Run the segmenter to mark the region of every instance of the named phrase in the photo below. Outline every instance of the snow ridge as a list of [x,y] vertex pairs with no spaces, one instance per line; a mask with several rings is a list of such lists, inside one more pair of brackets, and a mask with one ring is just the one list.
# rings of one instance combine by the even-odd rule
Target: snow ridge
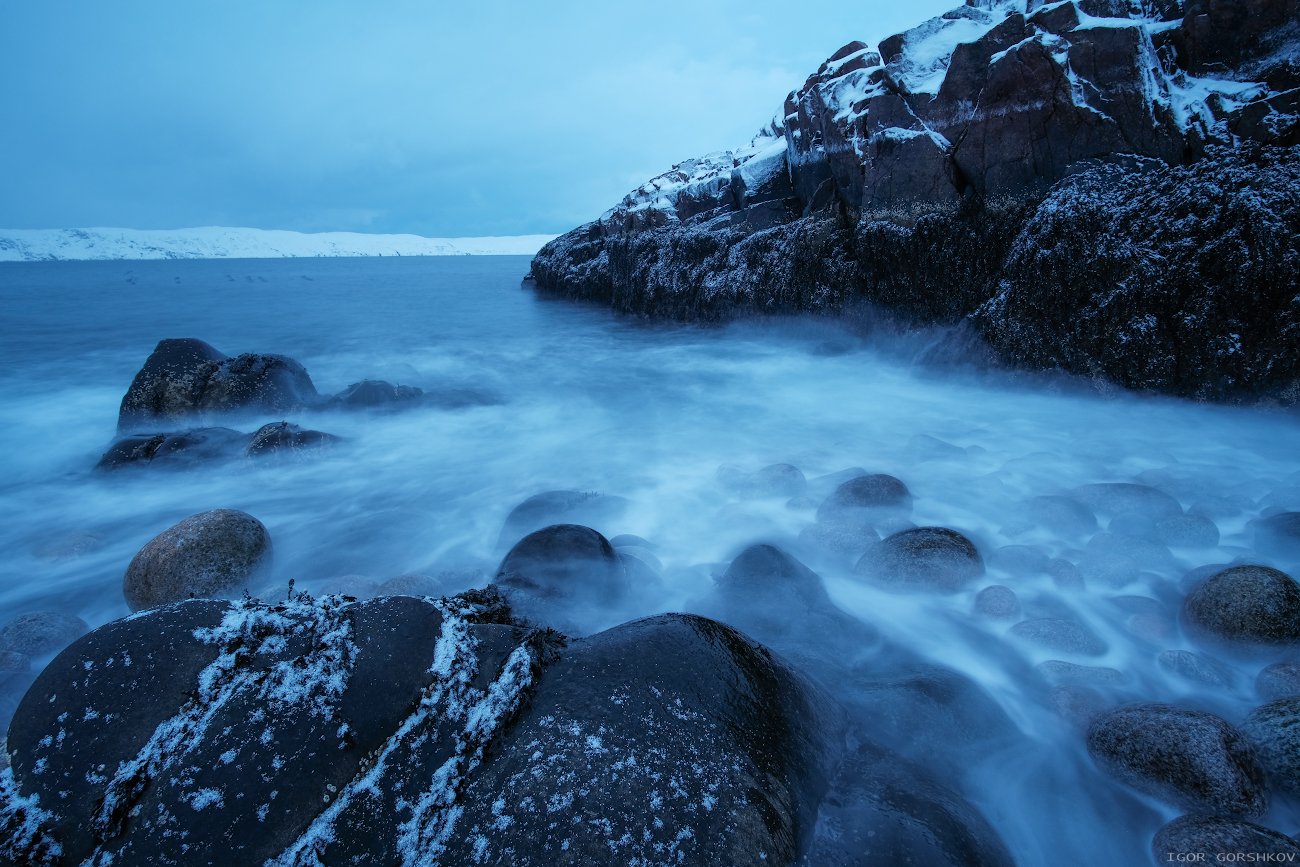
[[429,238],[408,234],[371,234],[347,232],[303,233],[291,231],[225,227],[200,227],[169,230],[142,230],[118,228],[91,228],[34,230],[0,229],[0,261],[211,259],[242,258],[413,256],[481,255],[533,255],[555,235],[533,235],[444,238]]

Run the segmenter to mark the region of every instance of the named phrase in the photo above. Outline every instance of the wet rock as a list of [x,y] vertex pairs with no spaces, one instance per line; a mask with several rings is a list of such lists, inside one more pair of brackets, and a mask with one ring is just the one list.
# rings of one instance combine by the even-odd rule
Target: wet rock
[[1000,569],[1014,575],[1033,575],[1047,572],[1050,566],[1051,558],[1036,547],[1025,545],[1009,545],[995,549],[990,556],[989,565],[993,568]]
[[588,621],[606,617],[626,600],[631,590],[624,565],[604,536],[589,527],[560,523],[529,534],[519,541],[502,560],[494,582],[520,617],[536,623],[550,624],[572,633],[585,632]]
[[[14,650],[0,650],[0,688],[8,683],[27,674],[32,666],[30,656],[26,653]],[[0,639],[4,634],[0,632]]]
[[1047,695],[1047,707],[1077,730],[1086,731],[1093,721],[1111,709],[1115,703],[1096,689],[1084,684],[1076,683],[1063,683],[1052,686]]
[[307,450],[323,449],[339,441],[338,437],[320,431],[304,429],[295,424],[281,421],[265,425],[255,432],[245,450],[245,454],[250,457],[297,454]]
[[930,776],[925,770],[880,748],[864,744],[855,750],[842,765],[817,816],[817,831],[811,848],[799,863],[803,867],[854,867],[871,864],[913,864],[937,867],[1009,867],[1015,862],[995,829],[974,806]]
[[718,483],[725,489],[743,498],[752,499],[771,497],[793,498],[803,495],[807,488],[807,481],[802,471],[790,464],[780,463],[764,467],[754,472],[746,472],[732,465],[719,466],[716,476]]
[[[1277,861],[1282,863],[1300,860],[1300,845],[1293,839],[1273,830],[1241,820],[1221,816],[1189,815],[1174,820],[1160,829],[1152,842],[1152,854],[1157,863],[1213,864],[1230,863],[1244,854],[1254,855],[1253,862]],[[1267,856],[1281,856],[1271,860]]]
[[820,552],[827,552],[840,557],[848,557],[855,563],[867,549],[879,542],[880,537],[876,530],[868,526],[855,525],[851,523],[834,521],[812,523],[799,532],[799,540],[802,545]]
[[444,586],[438,579],[431,576],[419,574],[404,574],[389,579],[379,584],[372,595],[379,596],[406,595],[405,596],[438,598],[444,594]]
[[1229,666],[1209,656],[1182,650],[1165,650],[1157,656],[1157,665],[1166,672],[1196,684],[1223,689],[1231,689],[1237,680],[1236,675]]
[[158,535],[143,546],[127,568],[123,581],[123,592],[129,607],[136,611],[190,598],[230,595],[238,592],[271,566],[271,537],[260,521],[244,512],[227,509],[217,509],[193,515]]
[[1192,514],[1161,519],[1155,525],[1156,535],[1160,542],[1171,547],[1186,547],[1205,548],[1218,546],[1220,537],[1219,530],[1213,521],[1206,517]]
[[174,421],[233,411],[258,411],[281,412],[315,404],[320,399],[305,369],[294,360],[280,355],[245,354],[229,358],[202,341],[191,339],[167,339],[160,342],[136,376],[120,405],[118,431],[127,431],[164,421]]
[[1057,685],[1064,684],[1110,686],[1121,684],[1127,680],[1124,674],[1117,669],[1083,665],[1059,660],[1048,660],[1036,665],[1037,669],[1050,684]]
[[748,547],[735,558],[717,581],[720,593],[731,599],[759,605],[818,607],[829,605],[830,601],[820,577],[795,558],[774,545],[761,544]]
[[[274,606],[194,600],[110,624],[84,638],[52,663],[21,705],[9,735],[17,797],[38,797],[48,811],[35,817],[41,838],[59,845],[67,862],[258,864],[279,859],[286,863],[510,863],[528,867],[560,863],[661,862],[690,865],[794,862],[813,835],[818,805],[839,760],[844,725],[832,701],[768,652],[722,624],[685,614],[633,622],[566,646],[551,635],[510,626],[496,596],[489,592],[436,602],[399,596],[362,603],[297,599]],[[6,840],[17,863],[31,863],[32,847]]]
[[974,601],[974,611],[978,615],[992,619],[1014,619],[1020,615],[1020,604],[1014,590],[1002,585],[991,585],[978,592]]
[[1131,483],[1102,483],[1081,486],[1070,492],[1074,497],[1094,511],[1102,514],[1115,515],[1137,512],[1158,519],[1183,515],[1183,510],[1178,501],[1168,494],[1151,486]]
[[381,380],[365,380],[350,385],[331,399],[331,403],[350,408],[370,408],[391,407],[416,401],[425,394],[420,388],[402,385],[397,385]]
[[1265,701],[1286,697],[1300,696],[1300,662],[1290,661],[1282,661],[1268,666],[1261,670],[1256,678],[1255,685],[1258,696]]
[[1087,656],[1101,656],[1107,652],[1107,645],[1098,636],[1085,626],[1073,620],[1050,618],[1038,618],[1019,622],[1011,627],[1010,634],[1024,641],[1041,648],[1057,652],[1077,654]]
[[1300,697],[1293,696],[1274,700],[1253,710],[1241,724],[1240,729],[1254,746],[1261,763],[1275,786],[1293,795],[1300,794]]
[[95,469],[115,469],[146,464],[150,466],[185,467],[208,461],[228,458],[238,453],[247,443],[248,437],[232,429],[217,427],[209,427],[174,433],[139,434],[125,437],[115,442],[104,454]]
[[[64,648],[89,630],[88,625],[79,617],[56,611],[38,611],[18,616],[0,628],[0,652],[10,652],[31,657],[41,657]],[[16,658],[10,671],[15,673],[17,664]]]
[[1080,559],[1077,568],[1086,583],[1098,584],[1114,588],[1122,588],[1130,585],[1140,579],[1141,567],[1133,558],[1113,550],[1105,550],[1099,547],[1085,553]]
[[910,513],[912,505],[912,497],[905,484],[895,477],[884,474],[870,474],[851,478],[841,483],[829,497],[818,508],[817,517],[819,521],[849,522],[870,524],[873,520],[889,514]]
[[1082,571],[1075,564],[1060,558],[1054,558],[1049,563],[1046,571],[1052,578],[1053,582],[1058,588],[1071,591],[1084,589],[1085,581]]
[[1283,558],[1300,559],[1300,512],[1288,511],[1257,520],[1253,523],[1256,545],[1261,553]]
[[531,532],[553,524],[570,523],[604,527],[621,516],[628,504],[624,498],[592,492],[557,490],[540,493],[529,497],[513,509],[507,517],[497,543],[500,548],[508,548]]
[[1027,513],[1035,522],[1061,535],[1070,536],[1090,535],[1096,531],[1097,521],[1091,509],[1071,498],[1057,495],[1035,496],[1028,505]]
[[1092,560],[1128,560],[1141,569],[1164,570],[1172,569],[1175,562],[1167,548],[1160,544],[1138,537],[1112,533],[1099,533],[1091,538],[1086,547],[1086,557]]
[[1246,738],[1227,722],[1212,714],[1153,703],[1124,706],[1095,720],[1087,734],[1088,750],[1100,768],[1134,788],[1186,809],[1233,816],[1259,816],[1269,805],[1263,770]]
[[959,532],[943,527],[919,527],[888,536],[865,553],[855,566],[855,572],[892,589],[954,592],[984,573],[982,558],[972,542]]
[[1216,573],[1197,586],[1186,598],[1182,612],[1183,623],[1193,636],[1241,652],[1257,651],[1263,648],[1285,647],[1300,639],[1300,586],[1287,574],[1269,567],[1249,565],[1232,567]]

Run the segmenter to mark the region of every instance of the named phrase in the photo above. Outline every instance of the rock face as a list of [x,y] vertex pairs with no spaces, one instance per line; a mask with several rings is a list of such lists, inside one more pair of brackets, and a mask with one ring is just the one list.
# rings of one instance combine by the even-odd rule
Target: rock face
[[202,341],[194,339],[165,339],[160,342],[137,374],[122,401],[119,414],[118,431],[123,432],[170,422],[201,417],[205,414],[245,410],[280,412],[315,403],[320,398],[305,369],[294,360],[280,355],[245,354],[230,358]]
[[1095,719],[1087,734],[1088,750],[1099,766],[1128,785],[1187,809],[1231,816],[1258,816],[1264,814],[1269,800],[1264,785],[1264,773],[1249,742],[1234,727],[1212,714],[1157,704],[1138,704],[1120,708]]
[[554,240],[534,258],[532,273],[540,290],[608,303],[617,310],[645,315],[712,319],[746,313],[836,310],[857,300],[881,305],[912,321],[965,326],[996,360],[1101,377],[1134,387],[1216,399],[1297,399],[1300,363],[1286,351],[1300,327],[1291,297],[1300,269],[1298,246],[1300,109],[1295,0],[1203,0],[1146,4],[1004,0],[964,5],[873,46],[849,42],[786,98],[782,112],[746,147],[685,162],[641,186],[599,219]]
[[130,609],[137,611],[194,597],[202,598],[232,594],[245,587],[250,579],[269,566],[271,558],[271,539],[265,527],[254,517],[238,510],[218,509],[191,516],[160,534],[141,548],[129,565],[123,580],[123,592]]
[[807,849],[822,796],[838,761],[841,721],[824,696],[765,650],[722,624],[692,616],[668,615],[639,621],[575,642],[512,625],[498,597],[482,593],[437,602],[400,596],[360,603],[299,598],[277,605],[192,600],[106,625],[64,652],[35,682],[9,731],[14,780],[0,794],[0,826],[22,829],[0,839],[0,856],[23,864],[144,863],[350,864],[355,863],[608,863],[640,863],[707,864],[792,863]]

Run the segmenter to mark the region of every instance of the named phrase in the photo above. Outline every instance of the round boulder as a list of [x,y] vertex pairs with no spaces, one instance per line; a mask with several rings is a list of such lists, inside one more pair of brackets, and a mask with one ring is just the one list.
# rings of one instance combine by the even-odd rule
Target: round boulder
[[1300,696],[1300,662],[1290,661],[1282,661],[1268,666],[1259,672],[1255,682],[1257,694],[1266,701],[1292,696]]
[[991,585],[979,591],[974,600],[974,610],[977,615],[992,619],[1013,619],[1019,616],[1021,610],[1019,601],[1015,593],[1012,589],[1002,585]]
[[565,490],[554,490],[532,495],[517,505],[507,516],[498,539],[498,548],[508,548],[530,533],[548,526],[560,524],[575,524],[604,527],[621,516],[629,504],[625,498],[592,492]]
[[1036,618],[1019,622],[1011,628],[1010,633],[1016,637],[1038,647],[1056,652],[1092,656],[1101,656],[1107,652],[1107,645],[1094,633],[1084,625],[1072,620],[1053,618]]
[[191,598],[208,598],[231,595],[245,588],[251,580],[270,567],[272,551],[271,538],[265,526],[253,516],[239,510],[217,509],[193,515],[160,534],[142,547],[128,567],[123,582],[123,592],[130,609],[137,611]]
[[503,592],[516,614],[524,619],[570,632],[582,632],[589,617],[594,614],[598,619],[625,601],[630,591],[625,566],[605,537],[589,527],[571,524],[559,524],[543,528],[524,537],[509,551],[500,564],[494,583]]
[[1119,708],[1096,719],[1087,731],[1088,750],[1099,767],[1114,777],[1139,790],[1186,809],[1235,816],[1263,815],[1269,805],[1264,772],[1251,746],[1241,732],[1216,715],[1157,703],[1143,703]]
[[1300,511],[1281,512],[1259,520],[1254,523],[1256,545],[1261,552],[1284,558],[1300,558]]
[[1289,645],[1300,639],[1300,586],[1286,573],[1265,566],[1245,565],[1219,571],[1198,585],[1185,599],[1182,611],[1183,621],[1193,636],[1240,651]]
[[912,498],[909,490],[901,480],[886,474],[872,474],[854,477],[840,484],[818,509],[817,516],[819,521],[851,520],[871,517],[873,513],[911,512]]
[[[1300,859],[1300,844],[1279,832],[1240,820],[1220,816],[1191,815],[1178,818],[1160,829],[1153,840],[1152,853],[1157,863],[1204,864],[1228,863],[1228,858],[1248,853],[1254,855],[1253,862],[1269,861],[1285,863]],[[1283,857],[1268,859],[1270,855]]]
[[0,629],[0,654],[18,654],[30,657],[40,657],[62,649],[90,630],[89,626],[79,617],[55,611],[37,611],[16,617]]
[[974,544],[959,532],[943,527],[918,527],[893,534],[868,550],[859,560],[854,571],[892,589],[909,590],[922,589],[953,593],[984,572],[983,561]]
[[829,599],[819,576],[795,558],[773,545],[759,544],[745,549],[733,560],[724,574],[717,579],[719,590],[728,597],[760,605],[785,602],[810,607],[829,605]]
[[1300,794],[1300,697],[1293,696],[1272,701],[1252,711],[1241,724],[1241,729],[1256,749],[1261,762],[1276,786],[1292,794]]

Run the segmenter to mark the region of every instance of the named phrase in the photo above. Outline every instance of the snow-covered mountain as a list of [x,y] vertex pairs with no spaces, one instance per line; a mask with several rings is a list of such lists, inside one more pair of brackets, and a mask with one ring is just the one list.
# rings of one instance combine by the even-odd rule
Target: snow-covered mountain
[[554,235],[533,235],[490,237],[430,238],[407,234],[370,234],[346,232],[313,233],[228,227],[201,227],[171,230],[146,230],[107,228],[32,230],[0,229],[0,261],[91,260],[132,260],[198,258],[251,258],[474,255],[532,255]]

